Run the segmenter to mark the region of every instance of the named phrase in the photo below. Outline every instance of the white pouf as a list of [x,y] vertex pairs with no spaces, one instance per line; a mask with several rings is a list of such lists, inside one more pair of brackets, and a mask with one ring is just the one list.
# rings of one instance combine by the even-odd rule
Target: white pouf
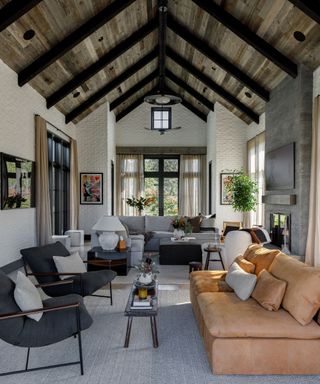
[[74,247],[80,246],[84,245],[84,230],[69,230],[65,232],[65,236],[66,235],[70,236],[71,242],[71,246]]
[[70,249],[71,245],[71,240],[69,235],[53,235],[52,238],[53,241],[59,241],[68,249]]

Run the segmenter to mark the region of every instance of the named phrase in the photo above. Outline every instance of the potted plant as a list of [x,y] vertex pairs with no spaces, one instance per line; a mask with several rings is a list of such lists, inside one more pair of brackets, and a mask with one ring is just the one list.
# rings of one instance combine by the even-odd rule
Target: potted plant
[[180,217],[178,216],[172,221],[172,225],[174,229],[173,235],[176,240],[181,239],[185,234],[186,222],[184,217]]
[[151,258],[146,258],[143,262],[143,259],[140,264],[134,267],[139,271],[138,279],[139,283],[148,285],[148,284],[152,283],[152,281],[156,279],[156,273],[160,273],[157,269],[156,264]]
[[137,209],[140,216],[145,207],[146,207],[152,204],[155,200],[155,198],[154,197],[150,197],[146,198],[142,196],[138,197],[140,198],[135,198],[133,195],[132,198],[128,198],[126,199],[126,203],[130,206]]
[[230,192],[232,199],[232,206],[235,211],[244,212],[255,211],[257,203],[257,199],[256,194],[258,191],[257,183],[255,181],[251,180],[249,176],[242,171],[234,171],[234,175],[230,178],[226,186],[227,191]]

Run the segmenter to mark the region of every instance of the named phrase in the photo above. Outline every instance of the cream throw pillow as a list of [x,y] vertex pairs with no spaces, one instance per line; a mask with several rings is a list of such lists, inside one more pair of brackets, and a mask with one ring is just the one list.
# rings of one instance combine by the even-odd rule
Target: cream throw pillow
[[278,279],[273,276],[266,270],[262,270],[258,276],[257,283],[253,292],[252,293],[252,297],[262,306],[266,309],[270,311],[277,311],[280,306],[285,293],[287,284],[285,281]]
[[53,259],[58,272],[61,273],[66,273],[70,272],[71,274],[71,275],[61,275],[60,278],[62,280],[72,277],[72,274],[73,273],[83,273],[87,272],[85,265],[82,260],[78,252],[76,252],[68,256],[53,256]]
[[[28,311],[36,309],[43,308],[43,304],[38,290],[28,277],[23,274],[22,272],[18,271],[17,276],[16,283],[14,291],[14,298],[21,311]],[[42,312],[38,313],[32,314],[26,316],[36,321],[40,320],[43,314]]]
[[226,283],[231,287],[239,298],[244,301],[249,298],[255,286],[257,278],[255,274],[251,274],[246,272],[235,262],[233,262],[230,267],[225,279]]

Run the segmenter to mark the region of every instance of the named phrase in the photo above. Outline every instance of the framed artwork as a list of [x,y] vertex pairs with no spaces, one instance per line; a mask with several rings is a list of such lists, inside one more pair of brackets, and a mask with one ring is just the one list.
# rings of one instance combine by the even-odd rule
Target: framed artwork
[[232,177],[233,175],[234,177],[235,173],[220,173],[220,205],[231,205],[232,203],[232,198],[231,193],[227,191],[226,186]]
[[103,173],[80,173],[80,204],[87,205],[103,205]]
[[0,153],[0,172],[1,176],[0,181],[0,189],[1,193],[0,198],[1,209],[31,208],[35,206],[35,162],[30,160],[23,159],[15,156],[3,153]]

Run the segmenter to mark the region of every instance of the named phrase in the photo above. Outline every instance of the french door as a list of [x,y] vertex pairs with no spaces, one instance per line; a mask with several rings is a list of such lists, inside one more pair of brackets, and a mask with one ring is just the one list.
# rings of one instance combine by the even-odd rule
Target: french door
[[179,201],[179,156],[156,156],[146,155],[144,158],[144,185],[145,197],[155,198],[152,204],[145,208],[145,213],[148,215],[161,216],[174,215],[178,215]]

